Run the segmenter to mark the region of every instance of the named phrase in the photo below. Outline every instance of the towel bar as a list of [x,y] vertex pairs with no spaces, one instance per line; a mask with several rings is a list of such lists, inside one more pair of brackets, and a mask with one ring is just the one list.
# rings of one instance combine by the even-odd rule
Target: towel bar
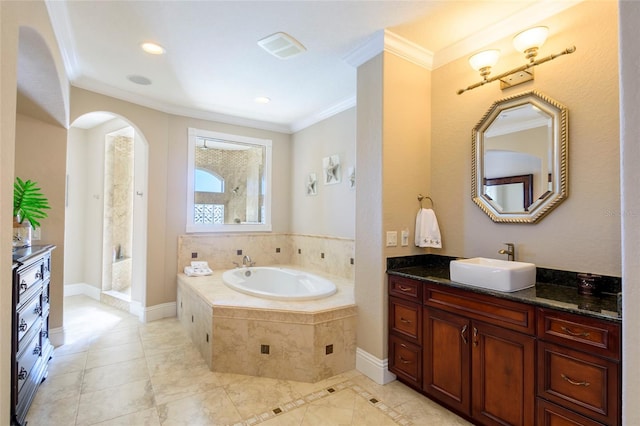
[[420,207],[422,208],[422,203],[423,199],[427,199],[431,202],[431,206],[432,208],[434,207],[434,203],[432,199],[428,196],[423,196],[422,194],[418,194],[417,198],[420,203]]

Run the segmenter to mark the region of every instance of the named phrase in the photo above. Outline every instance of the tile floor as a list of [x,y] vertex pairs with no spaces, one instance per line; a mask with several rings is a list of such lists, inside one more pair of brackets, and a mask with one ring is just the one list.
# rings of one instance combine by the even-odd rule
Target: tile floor
[[83,296],[73,296],[65,299],[64,323],[67,343],[56,350],[49,367],[49,376],[41,386],[27,416],[28,426],[107,425],[283,425],[469,425],[465,421],[398,382],[380,386],[355,370],[314,384],[211,372],[174,317],[144,324],[133,316]]

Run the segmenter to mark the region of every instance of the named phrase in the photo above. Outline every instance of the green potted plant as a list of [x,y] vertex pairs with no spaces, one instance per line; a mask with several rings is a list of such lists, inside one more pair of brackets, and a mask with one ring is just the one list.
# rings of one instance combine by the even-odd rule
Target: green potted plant
[[17,176],[14,185],[13,213],[14,219],[13,246],[14,249],[31,246],[31,231],[41,226],[39,220],[47,217],[45,210],[50,209],[48,201],[35,181],[28,180],[24,181]]

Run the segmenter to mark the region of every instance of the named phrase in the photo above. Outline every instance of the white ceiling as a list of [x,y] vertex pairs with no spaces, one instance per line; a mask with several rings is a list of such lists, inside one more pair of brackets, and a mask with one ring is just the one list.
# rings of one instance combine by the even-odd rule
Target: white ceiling
[[[355,105],[357,61],[362,60],[362,52],[376,54],[382,50],[381,35],[384,29],[412,43],[422,65],[432,69],[486,46],[576,4],[581,0],[469,0],[414,1],[408,0],[298,1],[167,1],[77,1],[47,0],[47,5],[64,60],[67,73],[72,85],[151,107],[166,112],[286,132],[296,131],[339,111]],[[277,32],[285,32],[300,41],[307,49],[305,53],[286,60],[277,59],[260,48],[256,41]],[[157,42],[167,50],[164,56],[155,56],[142,52],[140,44],[146,41]],[[151,80],[151,85],[136,85],[126,78],[131,75],[141,75]],[[268,96],[272,101],[266,105],[253,102],[257,96]]]

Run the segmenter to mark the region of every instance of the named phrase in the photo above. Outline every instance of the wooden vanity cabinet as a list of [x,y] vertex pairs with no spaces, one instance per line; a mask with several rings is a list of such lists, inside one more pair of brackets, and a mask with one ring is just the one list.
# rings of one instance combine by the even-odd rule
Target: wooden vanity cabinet
[[535,417],[535,366],[534,309],[526,305],[456,289],[425,283],[423,287],[425,325],[424,329],[423,382],[422,390],[431,397],[482,424],[491,425],[533,425]]
[[568,420],[560,423],[559,418],[579,418],[583,417],[600,422],[594,424],[617,425],[621,424],[621,372],[620,357],[621,351],[620,324],[552,310],[538,308],[538,369],[537,388],[539,421],[540,425],[573,424]]
[[478,424],[491,425],[601,426],[621,424],[621,328],[619,323],[527,304],[431,282],[389,275],[389,369],[402,381]]

